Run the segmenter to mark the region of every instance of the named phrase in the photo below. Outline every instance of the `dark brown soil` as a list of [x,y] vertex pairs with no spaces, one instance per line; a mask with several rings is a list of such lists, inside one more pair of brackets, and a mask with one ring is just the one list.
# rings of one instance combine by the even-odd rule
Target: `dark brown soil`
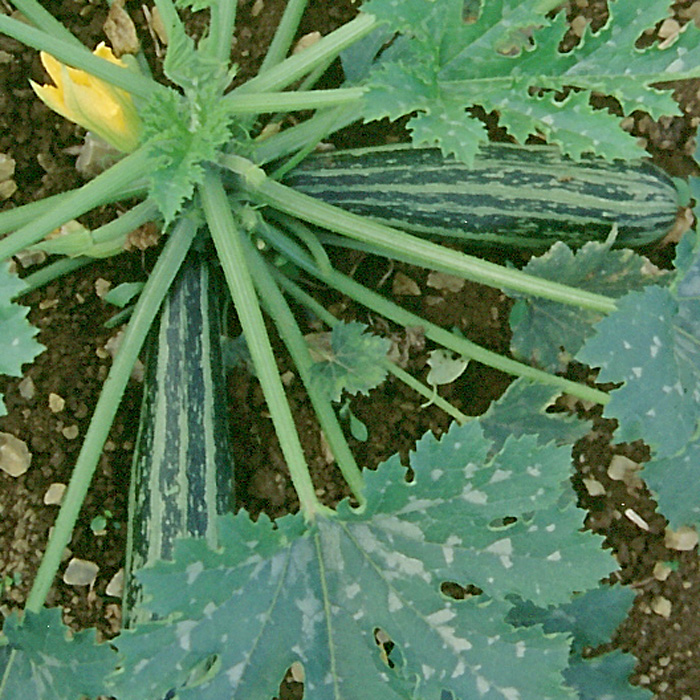
[[[9,577],[0,594],[0,610],[5,613],[24,604],[57,509],[42,503],[50,483],[67,483],[110,360],[103,346],[115,333],[102,325],[115,312],[97,296],[95,284],[100,277],[114,284],[144,278],[149,257],[135,252],[87,268],[25,298],[46,350],[25,373],[36,389],[30,399],[20,393],[19,380],[2,379],[8,415],[0,420],[0,429],[26,441],[33,457],[28,473],[13,479],[0,471],[0,580]],[[590,528],[604,535],[620,566],[612,579],[634,587],[639,592],[632,611],[615,636],[614,644],[639,658],[633,681],[652,690],[660,700],[700,700],[700,573],[696,552],[674,552],[664,546],[665,521],[644,486],[611,479],[607,472],[612,454],[622,454],[641,463],[647,456],[644,445],[611,445],[612,424],[592,408],[595,429],[574,448],[575,485]],[[128,477],[140,401],[140,383],[132,381],[110,436],[70,547],[70,555],[96,562],[101,567],[94,587],[69,586],[57,578],[47,604],[63,606],[66,621],[76,628],[95,626],[107,637],[119,630],[120,600],[105,593],[107,585],[124,561]],[[83,132],[44,107],[30,90],[26,79],[45,80],[36,52],[0,36],[0,151],[15,158],[18,190],[5,205],[14,206],[80,185],[71,150],[80,144]],[[296,500],[257,382],[237,370],[230,379],[230,407],[235,440],[238,504],[254,514],[264,511],[274,517],[296,508]],[[444,327],[456,326],[469,338],[499,352],[508,352],[507,301],[500,293],[467,283],[457,294],[428,287],[425,271],[398,265],[385,280],[386,263],[359,256],[346,256],[345,268],[366,283],[390,295],[395,274],[400,271],[419,285],[416,296],[395,295],[396,300]],[[368,425],[370,440],[352,445],[360,463],[370,469],[397,451],[404,457],[425,431],[444,432],[449,421],[436,407],[421,408],[422,399],[392,379],[367,396],[352,401],[352,412]],[[655,123],[640,113],[630,127],[646,138],[654,157],[673,174],[687,174],[691,166],[692,138],[700,116],[695,84],[678,91],[685,116]],[[255,73],[284,5],[283,0],[241,3],[235,55],[241,80]],[[287,389],[317,488],[322,498],[331,503],[345,495],[343,483],[326,458],[318,430],[298,379],[292,379]],[[508,377],[472,362],[464,376],[442,391],[463,412],[476,416],[507,388]],[[408,369],[420,377],[426,373],[427,348],[407,341],[406,330],[390,326],[338,295],[327,292],[318,298],[342,318],[363,321],[408,349]],[[44,6],[73,30],[90,48],[103,39],[104,5],[80,0],[45,0]],[[324,34],[355,15],[352,0],[312,1],[301,33],[317,30]],[[605,2],[578,0],[571,2],[570,19],[584,12],[598,23],[604,18]],[[138,26],[145,50],[152,55],[153,47],[138,2],[126,3]],[[665,561],[677,561],[678,567],[664,582],[653,576],[656,564]],[[648,251],[658,265],[672,259],[672,247],[657,246]],[[106,534],[94,534],[89,523],[109,510]],[[582,479],[595,479],[604,486],[605,495],[590,497]],[[84,220],[88,226],[114,216],[114,209],[99,211]],[[672,603],[668,617],[652,612],[660,596]],[[650,525],[647,532],[623,515],[631,508]],[[54,414],[48,402],[50,393],[65,398],[65,408]],[[393,126],[372,127],[372,141],[386,139]],[[345,137],[345,144],[358,145],[363,132],[352,128]],[[698,7],[690,1],[675,5],[682,18]],[[570,368],[572,378],[590,379],[585,368]]]

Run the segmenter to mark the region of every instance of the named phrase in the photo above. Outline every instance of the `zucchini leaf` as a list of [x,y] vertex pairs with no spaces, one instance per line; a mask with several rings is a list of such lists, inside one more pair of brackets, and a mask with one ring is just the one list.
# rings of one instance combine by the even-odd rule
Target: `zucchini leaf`
[[[40,698],[44,700],[73,700],[82,696],[94,697],[107,694],[105,687],[105,678],[114,668],[116,656],[108,644],[97,644],[95,629],[87,630],[74,634],[62,622],[60,608],[42,609],[37,615],[25,610],[21,625],[15,612],[5,619],[3,632],[9,640],[8,644],[0,649],[0,696],[5,700],[19,700],[23,698]],[[13,649],[16,654],[11,658]]]
[[357,322],[340,322],[334,326],[330,333],[319,333],[306,336],[314,363],[311,367],[312,378],[318,388],[332,401],[340,401],[343,391],[353,395],[360,393],[366,394],[384,381],[387,371],[383,364],[391,345],[389,340],[366,332],[367,325]]
[[[628,249],[611,250],[612,243],[588,242],[575,253],[563,242],[557,242],[544,254],[529,261],[523,270],[536,276],[570,285],[577,288],[617,298],[632,290],[639,290],[650,284],[662,284],[670,281],[670,274],[659,270],[644,257]],[[570,359],[593,333],[593,325],[603,318],[603,313],[561,304],[544,299],[511,294],[517,300],[511,310],[510,321],[512,331],[511,350],[516,357],[553,372],[562,371]]]
[[567,683],[578,691],[580,700],[651,700],[653,693],[648,689],[636,686],[632,686],[629,682],[629,677],[635,671],[636,660],[633,656],[618,650],[599,657],[589,658],[572,657],[571,664],[564,674]]
[[670,45],[661,49],[657,43],[640,50],[635,43],[643,31],[669,16],[669,0],[648,0],[642,8],[637,0],[619,0],[609,5],[610,19],[595,35],[587,30],[578,46],[563,54],[558,47],[568,28],[563,11],[552,18],[547,14],[560,3],[549,0],[490,0],[482,3],[477,21],[465,8],[464,0],[367,0],[362,9],[384,21],[387,27],[404,35],[382,54],[368,80],[369,91],[365,97],[365,119],[395,118],[416,112],[407,123],[415,144],[439,145],[445,155],[452,154],[470,164],[479,143],[487,140],[486,128],[465,110],[477,105],[489,112],[497,110],[501,123],[519,143],[535,133],[561,146],[565,153],[577,159],[584,153],[596,153],[611,159],[640,157],[644,152],[633,137],[619,129],[619,118],[589,105],[592,92],[614,96],[626,115],[640,108],[656,117],[680,112],[669,91],[659,90],[655,83],[700,75],[700,44],[696,28],[690,23]]
[[600,367],[598,382],[621,382],[622,386],[611,392],[611,398],[604,411],[604,416],[618,419],[619,425],[616,436],[621,443],[644,439],[658,458],[668,458],[683,451],[691,440],[697,439],[700,416],[700,246],[697,233],[693,231],[685,235],[678,246],[675,264],[677,269],[676,277],[668,288],[651,285],[640,291],[630,292],[618,301],[616,310],[597,324],[593,335],[576,355],[576,359],[593,367]]
[[[0,373],[16,377],[22,377],[22,366],[31,361],[44,350],[44,346],[37,342],[33,337],[38,333],[38,329],[31,325],[27,318],[29,308],[17,304],[11,301],[26,288],[25,283],[16,275],[9,272],[9,263],[5,262],[0,268],[0,325],[2,332],[0,336]],[[0,397],[0,415],[6,415],[6,409],[4,403]]]
[[592,425],[591,421],[584,421],[563,412],[547,412],[559,395],[559,390],[546,385],[533,383],[520,377],[512,382],[506,391],[480,418],[485,436],[493,442],[496,449],[500,449],[509,436],[519,436],[527,434],[535,434],[541,446],[553,441],[558,445],[571,445],[588,433]]
[[[516,629],[506,621],[512,594],[546,605],[567,602],[573,590],[591,588],[616,565],[593,534],[579,532],[583,513],[574,507],[568,482],[570,463],[569,448],[538,444],[534,436],[511,438],[496,452],[476,420],[453,428],[439,440],[427,434],[410,457],[414,480],[408,483],[397,455],[366,476],[367,505],[358,512],[342,501],[335,515],[306,523],[300,514],[282,518],[273,525],[263,517],[253,524],[244,512],[221,519],[221,551],[212,553],[201,540],[184,540],[176,545],[174,562],[162,562],[138,575],[147,591],[156,594],[147,606],[166,619],[164,623],[148,623],[115,639],[125,671],[116,680],[112,692],[122,700],[161,697],[174,688],[179,699],[268,699],[275,694],[286,669],[296,660],[304,666],[305,694],[316,699],[364,700],[369,697],[438,700],[445,689],[458,698],[480,697],[486,700],[521,697],[565,700],[577,695],[563,684],[562,673],[568,666],[570,646],[567,635],[547,634],[537,627]],[[483,594],[459,601],[440,592],[443,582],[478,585]],[[394,642],[390,668],[374,640],[377,628]],[[203,666],[220,668],[220,672],[193,687],[190,683],[191,669]]]
[[652,491],[661,511],[668,520],[671,528],[676,529],[684,525],[700,527],[700,490],[697,486],[700,482],[700,436],[696,433],[693,438],[680,453],[666,458],[654,458],[644,466],[642,474],[645,481]]
[[542,625],[544,633],[569,633],[572,637],[572,651],[568,667],[564,673],[567,683],[578,691],[580,700],[648,700],[652,694],[649,690],[629,685],[629,677],[634,670],[636,659],[631,655],[618,650],[592,658],[585,658],[581,655],[585,647],[597,647],[609,641],[615,629],[623,622],[636,595],[632,589],[619,586],[613,587],[605,585],[575,596],[570,602],[559,606],[538,607],[527,601],[519,600],[509,614],[508,620],[518,626]]

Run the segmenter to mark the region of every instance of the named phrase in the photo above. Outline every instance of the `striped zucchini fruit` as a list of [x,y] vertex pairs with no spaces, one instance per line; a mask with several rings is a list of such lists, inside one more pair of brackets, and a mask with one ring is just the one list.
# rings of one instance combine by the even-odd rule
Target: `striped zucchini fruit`
[[674,223],[678,208],[678,192],[672,179],[649,162],[615,163],[592,157],[576,162],[561,155],[557,148],[490,143],[480,148],[472,166],[444,157],[437,148],[417,148],[407,145],[347,150],[310,156],[288,175],[284,183],[326,202],[386,224],[412,232],[497,246],[545,248],[558,239],[577,247],[590,240],[606,240],[614,223],[617,227],[617,247],[638,247],[663,237]]
[[233,504],[233,464],[228,433],[225,399],[225,380],[221,352],[219,292],[203,253],[193,250],[188,255],[169,292],[150,338],[144,378],[144,392],[131,478],[124,614],[125,624],[130,627],[152,618],[141,609],[142,595],[134,576],[135,572],[158,561],[172,559],[174,540],[187,535],[204,537],[212,548],[217,544],[215,515],[228,512]]

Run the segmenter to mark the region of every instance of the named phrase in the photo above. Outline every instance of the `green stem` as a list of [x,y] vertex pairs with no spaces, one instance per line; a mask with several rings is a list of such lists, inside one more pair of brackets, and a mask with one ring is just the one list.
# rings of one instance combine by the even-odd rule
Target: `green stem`
[[56,228],[88,211],[107,199],[116,191],[121,191],[128,185],[140,177],[147,166],[149,159],[145,148],[141,148],[126,157],[81,187],[60,200],[56,206],[0,241],[0,260],[5,259],[37,242]]
[[123,251],[126,237],[140,226],[159,217],[159,211],[156,204],[150,200],[142,202],[108,223],[92,231],[86,229],[55,238],[48,239],[35,244],[32,248],[42,250],[50,254],[61,254],[71,256],[89,256],[95,258],[115,255]]
[[289,405],[286,398],[248,267],[241,239],[240,227],[236,222],[231,211],[229,201],[218,174],[209,169],[199,190],[205,216],[226,278],[268,408],[305,518],[312,520],[318,513],[328,511],[317,499]]
[[95,259],[88,257],[78,257],[74,258],[62,258],[47,265],[38,271],[26,276],[22,280],[26,286],[14,299],[18,299],[34,291],[59,278],[69,274],[74,271],[93,263]]
[[564,392],[595,403],[606,404],[609,400],[608,395],[603,392],[548,373],[510,359],[488,350],[439,327],[387,300],[374,292],[370,291],[350,278],[334,270],[325,273],[318,268],[304,251],[288,237],[267,224],[263,223],[256,229],[259,234],[292,262],[329,285],[398,324],[405,327],[418,326],[424,328],[426,337],[459,354],[514,376],[521,376],[539,383],[555,387]]
[[[59,204],[74,194],[80,192],[81,188],[54,195],[0,213],[0,234],[4,234],[24,226],[47,213],[55,210]],[[96,206],[134,197],[143,197],[147,192],[146,188],[142,181],[129,182],[125,187],[118,190],[112,190],[102,199],[98,202]]]
[[301,19],[306,7],[308,0],[288,0],[284,12],[271,43],[267,51],[258,74],[262,74],[282,62],[288,53],[300,23]]
[[328,135],[356,121],[362,117],[362,104],[350,104],[332,110],[333,119],[329,118],[328,113],[320,113],[296,126],[286,129],[279,133],[254,143],[252,150],[251,159],[256,163],[262,165],[304,148],[312,141],[318,142]]
[[183,216],[175,226],[139,298],[119,349],[103,387],[76,463],[50,538],[26,604],[26,609],[37,613],[43,604],[59,567],[66,547],[70,541],[71,535],[122,396],[143,343],[171,283],[188,250],[196,232],[196,225],[194,217]]
[[282,90],[315,69],[317,65],[325,63],[331,58],[336,56],[346,48],[368,34],[376,26],[377,20],[373,15],[361,14],[359,16],[323,38],[314,45],[299,53],[290,57],[235,89],[222,99],[226,102],[233,100],[239,95],[246,93],[260,92],[262,93]]
[[303,160],[306,156],[310,154],[325,137],[334,130],[333,126],[338,118],[338,115],[343,113],[344,107],[337,107],[334,109],[328,110],[317,115],[319,118],[317,122],[318,129],[315,134],[295,155],[288,159],[269,176],[274,180],[281,180],[284,176],[287,173]]
[[211,7],[211,15],[209,29],[209,34],[204,45],[206,52],[214,57],[222,64],[228,66],[230,62],[230,57],[238,3],[232,1],[215,2]]
[[329,399],[317,389],[312,377],[311,369],[313,362],[306,343],[299,329],[295,319],[282,294],[273,279],[264,260],[248,240],[243,240],[247,261],[253,275],[258,294],[268,313],[274,321],[278,331],[289,351],[295,366],[303,383],[331,450],[336,459],[342,474],[361,506],[366,501],[363,495],[364,480],[345,438]]
[[169,42],[172,43],[175,34],[185,34],[185,29],[183,24],[172,1],[173,0],[155,0],[155,4],[166,32]]
[[[385,358],[383,364],[387,370],[412,389],[430,401],[461,423],[466,422],[469,418],[447,401],[393,362],[389,358]],[[278,285],[286,291],[299,302],[305,306],[327,325],[331,328],[335,327],[340,321],[328,311],[316,300],[278,270],[274,270],[273,273]]]
[[337,89],[284,92],[258,93],[236,95],[227,102],[227,109],[234,114],[254,114],[267,113],[275,111],[295,111],[331,107],[358,101],[364,93],[364,88],[339,88]]
[[616,309],[614,299],[564,285],[480,259],[442,246],[345,211],[298,192],[267,177],[263,170],[242,158],[230,155],[222,157],[222,164],[241,176],[245,188],[257,203],[266,204],[286,213],[313,224],[385,250],[387,256],[397,255],[413,264],[460,276],[490,286],[543,298],[578,307],[609,313]]
[[114,64],[93,54],[86,47],[78,47],[74,44],[6,16],[0,14],[0,33],[5,34],[37,50],[47,52],[66,65],[72,66],[129,92],[133,95],[147,100],[168,89],[155,81],[134,71]]
[[20,11],[29,22],[42,31],[65,41],[83,49],[85,48],[81,41],[76,37],[59,21],[35,0],[11,0],[12,4]]
[[410,374],[386,358],[385,363],[388,370],[404,383],[426,399],[427,403],[423,406],[433,404],[455,419],[460,425],[471,419],[437,393],[437,387],[429,388],[416,379]]

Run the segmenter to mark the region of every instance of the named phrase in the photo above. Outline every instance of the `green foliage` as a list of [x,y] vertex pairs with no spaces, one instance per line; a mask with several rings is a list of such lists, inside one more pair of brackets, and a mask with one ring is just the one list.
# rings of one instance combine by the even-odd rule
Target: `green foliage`
[[[342,502],[336,515],[305,523],[301,515],[287,516],[273,526],[263,517],[253,524],[244,512],[222,519],[219,552],[208,551],[203,541],[187,540],[176,546],[174,563],[160,563],[138,576],[154,597],[148,607],[174,622],[148,624],[122,634],[116,643],[127,671],[117,679],[114,691],[121,700],[160,696],[176,686],[179,698],[267,698],[274,693],[286,668],[297,659],[305,668],[305,692],[316,698],[414,697],[439,698],[441,689],[450,689],[458,698],[485,697],[573,698],[562,685],[561,672],[568,666],[569,644],[563,635],[543,634],[538,628],[515,630],[505,621],[513,594],[545,604],[568,601],[572,590],[591,587],[615,565],[592,535],[578,532],[582,515],[565,498],[570,467],[569,449],[538,445],[535,437],[510,438],[496,454],[476,421],[452,428],[440,441],[427,434],[410,457],[414,480],[408,484],[397,456],[367,476],[367,504],[360,513]],[[459,602],[440,593],[440,585],[447,580],[480,586],[484,595]],[[373,635],[379,627],[395,642],[393,671],[383,662]],[[186,687],[191,669],[201,663],[215,664],[221,672],[193,688]]]
[[682,451],[697,431],[700,414],[700,255],[700,246],[696,232],[689,232],[678,246],[676,262],[677,276],[670,288],[650,286],[641,291],[631,292],[619,300],[616,310],[597,324],[595,335],[588,340],[576,356],[582,362],[601,369],[598,378],[599,382],[623,382],[622,386],[614,391],[603,415],[619,420],[617,436],[620,441],[644,440],[661,459]]
[[[254,523],[244,511],[221,519],[219,548],[212,552],[201,539],[180,540],[173,561],[140,571],[148,608],[162,618],[123,632],[112,644],[95,644],[94,633],[68,634],[57,610],[6,618],[0,664],[6,671],[0,693],[10,700],[31,696],[60,700],[99,693],[127,700],[160,697],[269,700],[291,662],[304,665],[306,695],[319,700],[382,698],[437,700],[446,692],[457,698],[559,700],[646,697],[646,692],[629,688],[630,658],[619,653],[583,660],[580,647],[605,641],[628,605],[628,593],[595,590],[571,600],[572,592],[590,589],[616,565],[595,536],[584,532],[570,485],[570,445],[587,426],[549,411],[558,391],[518,380],[484,417],[453,428],[439,439],[427,434],[411,456],[411,482],[397,456],[358,479],[367,502],[355,510],[344,500],[334,512],[318,504],[284,397],[255,293],[238,236],[252,233],[229,213],[234,196],[267,216],[271,207],[305,220],[290,195],[278,202],[271,194],[285,189],[245,159],[255,119],[231,117],[274,99],[274,92],[325,67],[347,42],[322,53],[318,46],[268,70],[242,92],[223,98],[234,73],[220,58],[229,48],[206,43],[224,39],[214,31],[198,47],[184,32],[167,1],[169,39],[164,72],[173,85],[141,109],[150,193],[168,225],[182,226],[182,241],[206,220],[237,306],[235,310],[251,344],[274,424],[292,426],[278,433],[302,510],[272,523],[263,515]],[[364,120],[407,116],[415,144],[433,144],[469,163],[487,134],[466,109],[475,106],[500,114],[500,122],[517,141],[541,135],[576,159],[590,152],[612,159],[640,156],[641,148],[618,128],[618,117],[590,106],[591,93],[613,96],[625,116],[642,107],[654,116],[678,112],[670,94],[652,85],[700,74],[700,42],[692,26],[667,46],[636,47],[640,32],[667,16],[669,0],[615,0],[607,25],[565,54],[559,48],[567,27],[559,0],[367,0],[362,9],[383,23],[344,55],[347,77],[366,86],[365,96],[346,113]],[[559,369],[559,347],[601,370],[599,380],[618,383],[605,414],[618,419],[620,440],[645,439],[656,453],[645,471],[672,523],[697,522],[700,510],[687,483],[698,483],[700,416],[700,245],[691,234],[680,243],[673,282],[663,288],[640,256],[591,243],[575,254],[561,244],[528,265],[525,271],[620,299],[610,316],[528,299],[519,299],[514,314],[514,351],[553,369]],[[388,342],[367,334],[363,323],[337,325],[313,373],[331,400],[367,391],[383,380]],[[24,310],[9,303],[20,289],[14,279],[0,275],[0,290],[7,287],[0,314],[9,344],[4,371],[16,374],[39,350]],[[313,145],[331,129],[327,120],[321,130],[301,138],[305,125],[269,139],[266,164]],[[32,213],[13,235],[13,252],[35,243],[51,229],[50,216]],[[77,488],[86,487],[102,446],[95,437],[79,457]],[[310,230],[294,231],[318,261],[330,263]],[[41,606],[57,566],[47,565],[31,604]],[[505,288],[509,271],[494,266],[473,275]],[[80,193],[60,201],[65,221],[83,213]],[[60,520],[66,542],[80,506],[74,498]],[[393,247],[386,236],[380,250],[399,259],[410,254],[405,237]],[[480,588],[481,594],[455,600],[442,585]],[[113,201],[128,183],[125,179],[89,202]],[[219,7],[208,0],[177,0],[175,5],[196,10]],[[391,665],[375,640],[377,629],[392,641]],[[295,264],[295,241],[288,237],[276,252]],[[355,222],[357,238],[365,243],[380,240]],[[454,260],[444,248],[439,263],[450,270]],[[192,218],[182,216],[184,202],[193,201]],[[218,177],[223,163],[233,172],[228,180]],[[117,405],[106,385],[104,406]],[[0,16],[2,30],[15,24]]]
[[463,17],[464,0],[411,0],[398,3],[387,0],[368,0],[362,8],[387,23],[388,28],[406,35],[383,54],[375,71],[369,76],[365,113],[370,118],[395,117],[417,112],[407,123],[416,144],[438,144],[443,151],[470,163],[479,144],[487,140],[485,127],[465,111],[468,106],[479,105],[488,112],[498,110],[501,125],[520,143],[536,133],[561,146],[564,152],[576,158],[589,151],[610,158],[633,158],[644,154],[633,138],[620,131],[617,117],[591,107],[589,99],[592,92],[614,96],[625,115],[641,108],[655,116],[679,112],[670,94],[651,85],[689,75],[700,59],[700,49],[693,31],[683,33],[670,47],[660,49],[657,43],[642,51],[634,45],[641,32],[668,16],[668,0],[651,0],[641,8],[637,0],[620,0],[609,5],[610,21],[596,34],[587,31],[578,46],[564,54],[558,48],[567,28],[563,11],[551,19],[546,14],[560,3],[543,0],[490,0],[482,3],[478,21]]
[[333,401],[340,401],[343,391],[352,394],[366,394],[381,383],[386,375],[384,361],[390,348],[390,340],[366,332],[367,326],[359,322],[341,323],[334,326],[331,332],[314,336],[311,343],[312,357],[321,358],[311,366],[312,376],[318,387]]
[[599,657],[582,659],[572,659],[570,666],[564,673],[566,682],[578,691],[580,700],[650,700],[653,694],[647,689],[630,685],[628,678],[634,671],[636,663],[634,657],[619,650],[615,651]]
[[[524,270],[542,278],[563,282],[574,287],[599,293],[616,298],[650,284],[662,284],[669,281],[669,274],[659,270],[644,257],[628,249],[611,250],[611,241],[606,243],[590,242],[575,252],[562,242],[557,242],[544,254],[529,261]],[[514,355],[551,371],[561,371],[592,333],[594,324],[604,317],[600,312],[567,306],[547,300],[512,294],[517,300],[512,309],[510,319],[512,331],[511,349]]]
[[650,691],[630,686],[628,679],[634,669],[635,661],[633,657],[618,650],[591,658],[584,658],[581,653],[585,647],[594,648],[608,642],[615,629],[624,619],[635,597],[634,591],[628,588],[603,586],[575,596],[570,602],[559,606],[538,607],[527,601],[518,600],[507,619],[517,626],[541,625],[546,634],[558,633],[571,635],[572,641],[569,665],[563,675],[569,685],[577,690],[580,700],[644,700],[650,697]]
[[220,148],[232,139],[231,127],[232,118],[222,99],[222,92],[235,74],[214,58],[197,51],[191,38],[175,28],[169,43],[164,66],[165,75],[184,90],[184,95],[173,90],[155,95],[142,111],[144,139],[150,141],[153,163],[149,176],[150,192],[167,223],[173,220],[185,201],[192,196],[195,186],[203,182],[205,162],[215,162]]
[[[3,331],[0,337],[0,373],[16,377],[22,377],[22,366],[32,360],[45,349],[34,338],[38,331],[27,319],[29,308],[16,304],[12,300],[26,288],[26,284],[15,275],[10,272],[8,263],[4,263],[0,268],[0,322]],[[6,415],[6,410],[4,404],[0,398],[0,415]]]
[[591,422],[581,420],[562,412],[548,412],[559,394],[557,390],[519,378],[511,384],[501,398],[492,404],[480,419],[486,437],[494,442],[495,447],[500,448],[509,436],[536,435],[539,444],[544,445],[553,442],[559,445],[572,444],[582,437],[590,430]]
[[16,613],[5,618],[3,631],[9,642],[0,655],[0,670],[4,669],[10,654],[15,653],[11,673],[0,688],[5,698],[40,698],[44,700],[74,700],[82,694],[92,698],[105,693],[105,678],[114,668],[114,654],[107,644],[97,645],[95,630],[86,630],[74,635],[62,624],[60,608],[42,609],[37,615],[25,610],[21,625]]
[[672,528],[676,529],[685,524],[700,527],[700,499],[698,495],[698,489],[690,486],[700,483],[700,435],[696,432],[688,444],[677,454],[663,458],[654,458],[644,466],[642,475],[658,502],[660,511],[667,517]]

